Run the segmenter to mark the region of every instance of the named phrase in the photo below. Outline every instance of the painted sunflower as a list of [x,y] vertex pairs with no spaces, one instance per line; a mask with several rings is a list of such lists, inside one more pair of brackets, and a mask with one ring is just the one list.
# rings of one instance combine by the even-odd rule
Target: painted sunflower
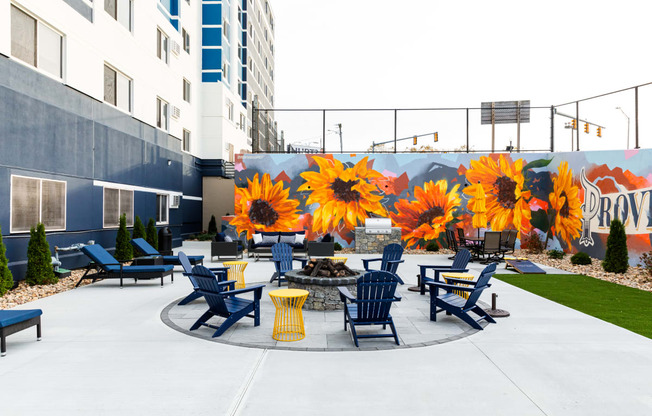
[[575,239],[580,236],[582,213],[578,186],[572,184],[572,170],[568,168],[568,163],[564,160],[559,166],[559,173],[557,177],[553,179],[553,191],[549,194],[550,208],[555,210],[556,214],[552,232],[560,237],[570,247],[571,239]]
[[312,171],[302,172],[301,177],[307,181],[299,187],[297,191],[311,191],[310,195],[306,201],[306,205],[316,203],[320,206],[314,211],[312,230],[317,231],[327,232],[330,227],[335,228],[343,221],[346,228],[353,229],[361,222],[368,217],[368,213],[373,213],[384,216],[387,212],[380,202],[382,196],[373,192],[377,190],[376,186],[371,184],[370,180],[383,176],[378,172],[367,167],[367,156],[359,161],[354,167],[345,169],[343,164],[337,160],[315,156],[313,159],[319,168],[318,172]]
[[299,218],[297,210],[300,201],[289,199],[289,188],[284,190],[282,180],[273,185],[269,174],[265,173],[260,182],[258,172],[252,180],[248,180],[248,187],[244,188],[235,187],[235,218],[229,223],[236,227],[238,234],[247,231],[247,238],[251,238],[254,231],[287,231],[293,229]]
[[470,162],[470,168],[466,172],[466,178],[472,185],[464,189],[464,193],[472,197],[469,201],[468,207],[476,216],[477,206],[481,205],[481,201],[476,201],[478,193],[478,187],[482,187],[485,196],[486,212],[487,220],[490,224],[493,231],[501,231],[511,225],[520,232],[528,232],[530,228],[531,212],[528,201],[531,197],[531,192],[525,189],[524,183],[525,179],[522,172],[523,166],[523,158],[512,163],[501,154],[497,162],[486,156],[481,156],[479,160]]
[[390,213],[393,223],[402,229],[402,239],[406,241],[407,246],[411,247],[421,239],[426,240],[434,240],[438,238],[441,232],[445,232],[446,224],[453,220],[453,211],[461,205],[461,200],[458,192],[459,184],[454,186],[447,194],[448,184],[446,180],[440,180],[435,183],[431,181],[424,183],[423,188],[416,186],[414,190],[414,196],[417,200],[411,201],[401,199],[395,203],[394,207],[397,212]]

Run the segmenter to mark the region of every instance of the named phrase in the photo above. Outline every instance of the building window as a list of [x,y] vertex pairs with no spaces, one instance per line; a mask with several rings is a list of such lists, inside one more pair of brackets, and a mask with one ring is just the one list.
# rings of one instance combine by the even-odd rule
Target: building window
[[16,7],[11,5],[11,55],[24,62],[59,78],[62,78],[62,47],[63,39],[62,35],[52,29]]
[[183,131],[183,135],[182,150],[188,152],[190,152],[190,131],[184,129]]
[[157,29],[157,57],[166,63],[168,63],[169,42],[169,38],[159,29]]
[[243,131],[247,130],[246,129],[246,116],[244,113],[240,113],[240,129]]
[[169,210],[168,201],[168,194],[157,194],[156,198],[157,202],[157,206],[156,223],[157,225],[168,224],[168,208]]
[[104,0],[104,9],[112,18],[116,20],[131,32],[132,28],[132,10],[133,12],[132,0]]
[[189,81],[185,79],[183,79],[183,100],[187,102],[190,102],[191,91],[190,87],[191,85]]
[[158,97],[157,98],[157,113],[156,126],[166,131],[168,130],[169,120],[169,104],[165,101]]
[[134,191],[114,188],[104,188],[103,215],[103,227],[106,228],[118,227],[120,216],[125,213],[127,226],[133,226],[133,211]]
[[233,113],[234,107],[233,103],[229,100],[227,98],[226,102],[227,112],[227,116],[229,120],[233,121],[233,117],[234,117]]
[[230,32],[229,28],[229,24],[225,19],[223,22],[223,34],[226,40],[229,41],[230,39],[230,37],[229,32]]
[[229,64],[225,61],[222,66],[223,77],[223,81],[227,83],[228,85],[229,81]]
[[35,226],[40,222],[44,224],[46,230],[66,230],[66,182],[17,176],[11,175],[11,217],[10,232],[29,232],[31,227]]
[[190,36],[188,33],[185,29],[186,28],[182,28],[182,35],[184,51],[189,54],[190,52]]
[[113,105],[127,112],[131,112],[131,87],[132,80],[116,70],[106,65],[104,67],[104,101]]

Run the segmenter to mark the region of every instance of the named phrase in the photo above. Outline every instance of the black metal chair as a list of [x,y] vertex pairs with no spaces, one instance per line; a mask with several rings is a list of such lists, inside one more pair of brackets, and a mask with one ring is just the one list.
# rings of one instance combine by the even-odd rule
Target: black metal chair
[[453,231],[448,229],[446,229],[446,237],[448,248],[454,251],[454,255],[448,258],[449,259],[453,260],[456,256],[459,251],[459,247]]
[[484,241],[481,252],[481,255],[486,257],[483,262],[486,264],[492,262],[502,262],[504,253],[501,246],[501,232],[495,231],[487,231],[484,235]]

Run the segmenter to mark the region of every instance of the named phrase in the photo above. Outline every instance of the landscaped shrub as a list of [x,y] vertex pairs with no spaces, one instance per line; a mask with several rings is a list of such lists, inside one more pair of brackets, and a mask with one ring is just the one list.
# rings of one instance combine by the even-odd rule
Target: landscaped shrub
[[543,242],[536,231],[531,231],[531,232],[521,237],[521,249],[525,250],[533,254],[538,254],[543,252],[545,248]]
[[570,260],[573,265],[587,265],[592,263],[592,261],[590,257],[587,253],[581,252],[579,252],[572,256]]
[[134,239],[139,238],[145,238],[146,236],[146,230],[144,225],[139,217],[140,216],[136,216],[135,219],[133,231],[133,237]]
[[212,240],[215,235],[216,234],[207,233],[197,234],[196,239],[199,241],[208,241]]
[[214,215],[212,215],[208,225],[208,234],[213,234],[213,235],[217,234],[218,231],[217,228],[216,220]]
[[30,232],[30,238],[27,251],[27,261],[26,282],[30,285],[35,285],[54,284],[58,282],[58,279],[54,273],[49,245],[46,239],[44,224],[38,223],[36,228],[31,227]]
[[130,243],[130,236],[129,232],[126,227],[126,214],[121,214],[119,222],[119,228],[117,234],[116,241],[115,258],[120,261],[127,261],[133,259],[133,251],[132,247]]
[[642,263],[638,265],[647,270],[647,271],[651,276],[652,274],[652,250],[651,252],[643,253],[640,258],[641,262]]
[[151,217],[148,222],[148,223],[146,231],[146,241],[154,248],[158,250],[158,237],[157,230],[155,224],[155,220]]
[[607,248],[602,266],[605,271],[616,273],[625,273],[629,267],[628,260],[629,260],[627,246],[625,229],[621,221],[615,218],[610,225],[610,232],[607,241]]
[[554,259],[563,259],[564,255],[565,257],[565,252],[561,250],[553,249],[555,250],[549,250],[547,253],[549,258]]
[[434,252],[439,251],[439,247],[435,241],[430,241],[426,246],[426,251]]
[[336,242],[334,244],[334,250],[337,251],[341,251],[342,249],[342,247],[340,243]]
[[6,248],[2,240],[2,234],[0,228],[0,297],[4,295],[8,291],[12,289],[14,284],[12,273],[8,267],[8,260],[6,257]]

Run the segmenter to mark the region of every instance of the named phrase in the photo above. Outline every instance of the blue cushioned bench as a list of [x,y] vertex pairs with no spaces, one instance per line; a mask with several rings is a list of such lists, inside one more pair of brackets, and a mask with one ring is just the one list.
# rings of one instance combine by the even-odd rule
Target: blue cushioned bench
[[6,336],[10,335],[35,325],[37,326],[37,341],[41,341],[41,320],[42,310],[38,309],[34,309],[30,310],[0,310],[0,356],[6,356]]

